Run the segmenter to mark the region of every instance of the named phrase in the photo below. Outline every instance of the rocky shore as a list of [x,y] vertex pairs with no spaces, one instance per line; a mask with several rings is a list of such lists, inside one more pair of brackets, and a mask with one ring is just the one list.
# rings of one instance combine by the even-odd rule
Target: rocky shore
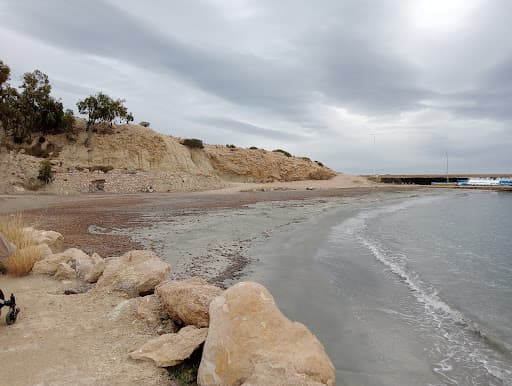
[[[134,250],[117,257],[103,258],[96,253],[89,255],[76,247],[56,253],[49,253],[35,263],[28,278],[1,278],[3,286],[16,293],[22,310],[17,323],[9,331],[8,337],[0,353],[0,359],[8,367],[6,384],[28,385],[36,383],[57,385],[72,384],[170,384],[166,370],[179,365],[195,356],[197,362],[170,373],[178,384],[192,384],[194,380],[185,383],[181,378],[184,370],[193,375],[197,369],[197,385],[335,385],[334,368],[322,345],[304,325],[288,320],[279,310],[269,292],[257,283],[241,282],[225,290],[207,283],[204,279],[169,280],[171,266],[149,250]],[[59,233],[31,230],[35,242],[57,250],[63,238]],[[24,367],[27,361],[35,360],[43,349],[46,355],[42,365]],[[63,351],[67,359],[60,361]]]

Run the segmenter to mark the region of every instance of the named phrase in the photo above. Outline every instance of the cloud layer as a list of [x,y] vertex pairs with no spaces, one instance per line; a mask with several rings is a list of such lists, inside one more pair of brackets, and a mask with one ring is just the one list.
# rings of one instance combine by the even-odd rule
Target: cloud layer
[[453,172],[511,172],[512,118],[512,44],[508,35],[512,3],[506,0],[417,0],[405,2],[397,0],[368,1],[354,0],[295,1],[245,0],[151,1],[151,5],[135,0],[89,0],[40,2],[36,0],[19,0],[0,4],[0,47],[3,60],[10,65],[16,77],[37,67],[48,74],[54,86],[54,94],[62,97],[67,107],[73,107],[77,99],[101,90],[125,99],[138,120],[149,120],[157,131],[176,135],[200,137],[209,142],[286,149],[293,153],[324,161],[338,170],[356,173],[384,172],[443,172],[445,151],[449,153]]

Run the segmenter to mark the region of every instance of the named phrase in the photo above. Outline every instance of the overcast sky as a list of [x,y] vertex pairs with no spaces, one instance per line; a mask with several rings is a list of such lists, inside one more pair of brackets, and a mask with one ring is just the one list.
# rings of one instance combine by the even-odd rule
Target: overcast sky
[[97,0],[0,0],[0,58],[12,68],[12,84],[19,85],[22,73],[38,68],[50,76],[54,96],[61,97],[66,107],[74,108],[77,100],[99,91],[124,99],[137,121],[146,120],[159,132],[185,137],[196,137],[211,143],[286,149],[294,154],[320,160],[339,171],[357,173],[416,172],[444,172],[448,152],[451,172],[512,172],[512,0],[328,0],[324,1],[272,0],[185,0],[181,1]]

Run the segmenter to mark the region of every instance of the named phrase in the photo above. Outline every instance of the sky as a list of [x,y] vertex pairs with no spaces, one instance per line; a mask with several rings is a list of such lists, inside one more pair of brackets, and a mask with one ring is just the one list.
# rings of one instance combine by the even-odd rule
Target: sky
[[39,69],[50,76],[54,96],[61,98],[66,108],[75,108],[78,100],[100,91],[124,100],[137,121],[149,121],[155,131],[176,136],[202,138],[205,142],[271,149],[281,148],[299,156],[308,156],[342,172],[361,174],[408,173],[445,173],[447,157],[450,173],[512,172],[512,27],[510,23],[512,1],[506,0],[201,0],[73,0],[0,0],[0,58],[12,68],[12,84],[19,85],[22,73]]

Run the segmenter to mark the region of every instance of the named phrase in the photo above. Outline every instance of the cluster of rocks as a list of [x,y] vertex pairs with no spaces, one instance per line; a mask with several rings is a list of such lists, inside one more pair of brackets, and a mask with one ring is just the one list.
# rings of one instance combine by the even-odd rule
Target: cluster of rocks
[[[127,355],[132,359],[150,361],[160,367],[170,367],[178,365],[198,351],[201,356],[197,379],[198,385],[295,385],[314,386],[335,384],[335,373],[334,368],[321,343],[303,324],[291,321],[280,312],[272,296],[264,286],[253,282],[241,282],[225,290],[210,284],[198,277],[184,280],[168,280],[171,267],[151,251],[131,251],[121,256],[104,259],[96,254],[88,255],[79,249],[71,248],[59,253],[52,253],[34,264],[32,273],[51,275],[60,280],[76,279],[93,287],[92,291],[106,294],[114,292],[123,294],[135,309],[137,317],[155,328],[155,334],[161,334]],[[56,233],[40,233],[32,229],[34,237],[54,243],[61,236]]]

